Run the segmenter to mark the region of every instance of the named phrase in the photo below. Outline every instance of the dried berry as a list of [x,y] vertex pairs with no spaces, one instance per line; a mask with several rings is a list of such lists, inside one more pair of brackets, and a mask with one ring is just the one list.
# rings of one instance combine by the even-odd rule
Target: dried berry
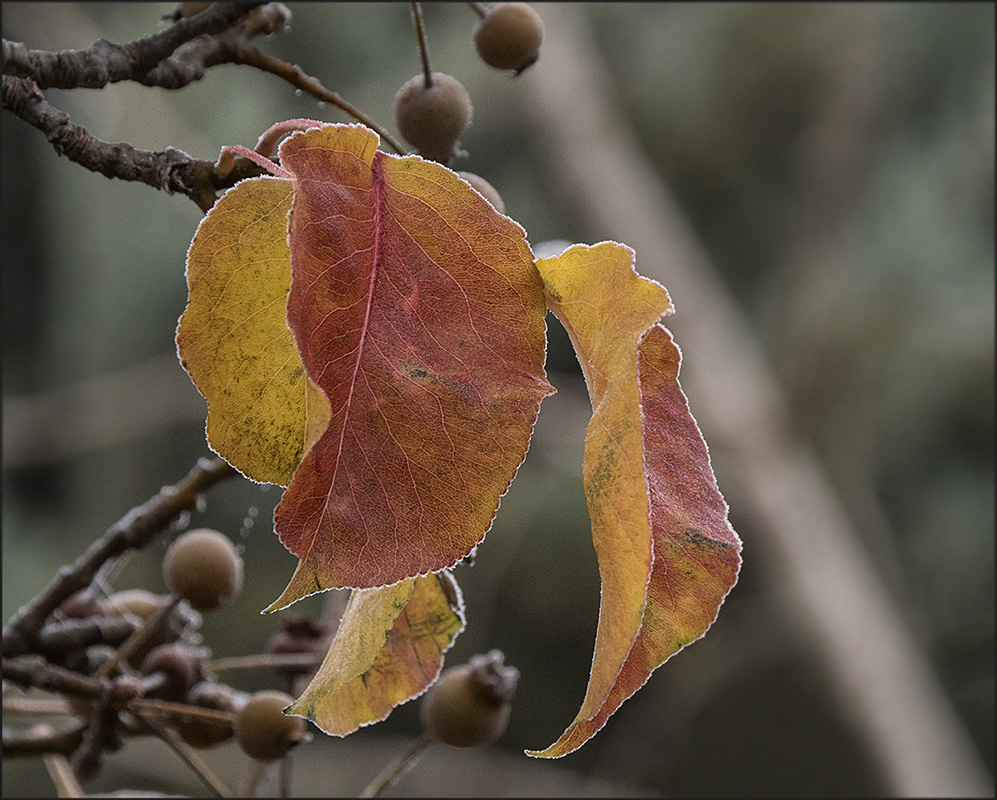
[[140,670],[147,677],[162,675],[164,680],[155,684],[150,684],[147,692],[149,696],[172,700],[180,700],[186,698],[188,692],[203,676],[203,668],[198,654],[186,646],[175,644],[159,645],[152,649],[142,662]]
[[423,723],[428,731],[439,740],[454,747],[469,748],[487,744],[498,738],[506,729],[511,709],[511,700],[518,678],[518,670],[503,665],[503,656],[500,651],[494,650],[486,655],[476,655],[466,664],[445,670],[423,698],[420,710]]
[[[185,743],[200,750],[216,746],[232,738],[235,728],[234,721],[224,721],[192,716],[176,719],[175,729]],[[203,708],[219,711],[236,712],[241,705],[239,693],[227,685],[213,682],[202,681],[193,686],[187,696],[187,703]]]
[[82,619],[94,616],[101,616],[108,613],[107,603],[91,586],[75,593],[62,602],[58,608],[59,612],[67,619]]
[[473,112],[470,96],[462,84],[450,75],[433,72],[430,86],[426,86],[424,75],[420,73],[408,81],[398,90],[395,100],[395,117],[397,126],[402,135],[423,157],[443,163],[448,162],[456,153],[460,138],[471,124]]
[[[114,593],[106,600],[109,613],[114,616],[133,617],[145,623],[169,601],[169,596],[157,595],[142,589],[129,589]],[[200,626],[200,617],[188,607],[177,607],[135,653],[127,661],[133,667],[138,668],[147,654],[156,646],[172,643],[178,640],[186,628]]]
[[243,580],[243,562],[232,541],[218,531],[207,529],[199,529],[186,532],[176,539],[168,549],[163,560],[164,579],[171,590],[188,601],[193,608],[199,611],[210,611],[221,607],[233,599],[241,591]]
[[[269,641],[265,649],[267,653],[276,654],[301,654],[314,653],[326,631],[325,627],[309,618],[288,613],[282,620],[282,628]],[[275,667],[275,671],[287,675],[292,675],[308,674],[314,672],[314,666],[282,666]]]
[[474,31],[475,45],[480,58],[492,67],[503,70],[515,70],[517,75],[537,61],[543,36],[543,23],[536,11],[526,3],[516,2],[495,3],[478,22]]
[[304,741],[307,737],[304,719],[298,717],[285,715],[282,710],[294,702],[294,698],[283,692],[266,690],[253,694],[239,711],[235,725],[236,740],[240,748],[250,757],[264,761],[273,761],[284,757],[290,749]]

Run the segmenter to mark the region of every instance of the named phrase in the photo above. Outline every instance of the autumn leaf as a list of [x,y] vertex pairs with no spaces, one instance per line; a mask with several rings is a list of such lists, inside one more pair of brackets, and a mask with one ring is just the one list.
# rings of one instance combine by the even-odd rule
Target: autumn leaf
[[225,194],[202,221],[189,249],[186,267],[190,301],[178,325],[177,340],[179,358],[208,404],[207,439],[212,449],[252,480],[288,485],[307,444],[323,431],[329,417],[327,400],[305,374],[293,337],[286,323],[286,301],[291,279],[291,263],[286,231],[293,187],[290,181],[267,177],[244,180]]
[[541,399],[552,391],[544,376],[545,333],[543,289],[521,227],[495,210],[450,170],[417,157],[394,158],[376,150],[377,136],[361,126],[327,125],[291,135],[279,147],[280,166],[292,176],[292,208],[289,231],[292,277],[286,315],[306,371],[327,397],[332,416],[322,436],[304,455],[275,513],[275,529],[285,545],[300,561],[288,587],[268,610],[280,609],[309,594],[335,587],[372,588],[452,566],[482,540],[500,501],[525,455]]
[[739,571],[741,542],[727,520],[727,507],[716,485],[705,444],[678,383],[679,351],[658,318],[673,311],[665,289],[635,272],[633,250],[623,245],[607,242],[590,247],[578,245],[553,258],[536,261],[547,291],[548,304],[567,330],[582,366],[594,411],[586,437],[583,475],[602,584],[602,601],[589,684],[579,714],[558,741],[544,750],[526,752],[538,757],[559,757],[574,751],[601,729],[610,715],[647,680],[653,671],[678,650],[702,636],[713,622]]
[[455,580],[445,572],[403,581],[395,585],[354,591],[324,662],[299,699],[288,709],[289,713],[306,717],[327,733],[343,737],[362,726],[384,720],[394,707],[421,694],[437,679],[443,664],[443,655],[464,626],[463,604]]

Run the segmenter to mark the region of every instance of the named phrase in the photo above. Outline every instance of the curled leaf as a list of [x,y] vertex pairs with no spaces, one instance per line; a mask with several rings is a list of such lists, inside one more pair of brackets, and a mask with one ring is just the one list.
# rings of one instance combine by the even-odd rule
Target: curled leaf
[[384,720],[394,707],[421,694],[437,679],[443,664],[443,655],[464,626],[463,604],[455,581],[448,572],[406,580],[392,586],[354,591],[326,658],[313,679],[289,712],[309,719],[330,735],[345,736],[362,726]]
[[672,654],[703,635],[715,619],[723,599],[735,583],[740,565],[740,541],[727,520],[727,507],[716,485],[707,450],[678,382],[679,351],[658,319],[672,310],[664,288],[634,272],[632,249],[607,241],[591,247],[576,245],[555,258],[537,260],[551,308],[567,329],[584,372],[594,411],[586,438],[583,476],[602,582],[602,601],[589,684],[579,714],[558,741],[543,751],[527,751],[531,756],[560,757],[577,749],[604,725],[607,719]]

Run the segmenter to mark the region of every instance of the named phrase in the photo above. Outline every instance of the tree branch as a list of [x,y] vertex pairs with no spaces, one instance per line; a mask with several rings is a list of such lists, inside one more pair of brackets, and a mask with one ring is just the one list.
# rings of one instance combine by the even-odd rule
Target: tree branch
[[2,661],[3,680],[8,681],[26,688],[35,688],[67,696],[94,699],[101,697],[105,689],[103,681],[83,676],[78,673],[46,662],[30,664],[5,656]]
[[[71,565],[62,567],[48,586],[30,602],[19,610],[3,628],[2,644],[5,657],[28,654],[36,648],[39,631],[51,613],[73,593],[87,587],[107,560],[125,551],[142,547],[168,526],[184,511],[194,508],[203,492],[222,479],[236,475],[236,470],[220,458],[210,460],[202,458],[188,475],[175,486],[166,487],[144,504],[133,509],[88,548],[86,552]],[[7,662],[5,658],[3,675],[7,678]]]
[[2,734],[2,750],[4,758],[20,756],[36,756],[48,753],[70,754],[82,743],[86,724],[82,722],[78,722],[72,726],[58,731],[47,723],[39,723],[27,729],[17,730],[4,728]]
[[58,153],[88,169],[111,178],[141,182],[171,194],[178,193],[188,196],[205,212],[213,205],[216,191],[233,185],[239,180],[262,172],[256,165],[239,163],[232,172],[225,176],[216,175],[213,162],[194,159],[179,149],[168,147],[162,152],[141,151],[126,143],[108,143],[94,137],[83,127],[70,122],[69,114],[50,105],[34,81],[3,75],[3,107],[43,132]]
[[193,17],[179,20],[163,32],[146,36],[125,44],[115,44],[101,38],[83,50],[64,50],[56,53],[29,49],[22,43],[3,40],[3,74],[32,80],[39,88],[102,88],[109,83],[135,79],[140,82],[180,46],[200,36],[221,33],[261,5],[260,3],[215,3],[213,8]]
[[105,177],[141,182],[171,194],[186,194],[205,212],[213,205],[218,190],[228,188],[243,178],[262,174],[257,165],[239,162],[234,172],[219,175],[213,162],[195,159],[171,146],[160,152],[141,151],[125,143],[111,144],[96,138],[45,99],[42,88],[101,88],[109,83],[127,80],[167,89],[178,89],[201,79],[209,67],[225,63],[244,64],[278,76],[296,88],[337,107],[379,134],[382,140],[402,155],[406,152],[390,133],[300,68],[266,54],[248,44],[249,39],[260,34],[270,34],[289,24],[290,12],[282,3],[216,3],[214,8],[175,23],[166,31],[120,45],[100,39],[84,50],[52,52],[28,49],[24,44],[3,40],[3,107],[41,130],[59,154]]

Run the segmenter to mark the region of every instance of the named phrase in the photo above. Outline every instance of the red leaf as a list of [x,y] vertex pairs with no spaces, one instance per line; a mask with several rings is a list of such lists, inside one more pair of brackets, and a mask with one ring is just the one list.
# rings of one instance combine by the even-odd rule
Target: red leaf
[[376,136],[360,126],[325,126],[290,136],[280,147],[280,164],[296,180],[290,226],[292,280],[286,315],[308,374],[328,398],[332,416],[324,434],[305,455],[277,509],[274,524],[283,544],[301,560],[289,586],[268,611],[327,588],[380,586],[453,565],[481,541],[525,453],[542,398],[553,391],[544,374],[545,333],[543,289],[521,226],[501,215],[449,170],[417,157],[395,158],[375,150]]

